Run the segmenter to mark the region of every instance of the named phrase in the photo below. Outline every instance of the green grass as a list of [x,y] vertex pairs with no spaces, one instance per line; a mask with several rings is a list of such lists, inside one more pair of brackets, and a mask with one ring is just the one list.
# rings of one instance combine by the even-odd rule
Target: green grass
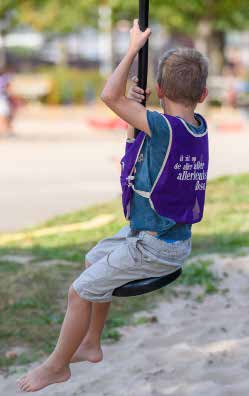
[[202,290],[200,294],[196,298],[196,302],[202,302],[207,294],[211,294],[219,292],[219,284],[221,280],[217,275],[213,273],[209,266],[213,265],[211,260],[198,260],[196,261],[192,261],[188,263],[184,269],[181,279],[181,284],[188,286],[198,285],[202,286]]
[[[21,242],[13,242],[0,246],[0,367],[5,367],[31,360],[41,357],[50,352],[54,346],[64,314],[66,307],[67,289],[82,270],[84,255],[97,241],[108,235],[115,233],[125,223],[123,219],[120,202],[116,200],[107,204],[96,206],[91,208],[57,217],[35,228],[27,230],[27,237]],[[191,294],[191,286],[197,284],[203,286],[203,292],[197,299],[200,303],[207,293],[218,292],[220,280],[215,277],[210,268],[211,262],[192,258],[197,254],[215,252],[228,252],[234,254],[240,254],[240,248],[249,246],[249,174],[237,176],[220,178],[209,183],[208,187],[205,216],[202,222],[193,227],[193,254],[190,263],[186,266],[183,276],[174,284],[153,294],[126,299],[115,299],[109,319],[104,330],[103,339],[108,340],[118,340],[120,336],[118,327],[131,323],[132,314],[136,311],[153,308],[157,300],[162,298],[171,298],[177,294],[176,285],[181,283],[189,287],[187,294]],[[94,217],[106,213],[115,215],[115,219],[108,224],[92,230],[72,232],[60,232],[54,236],[33,237],[32,231],[45,227],[49,227],[86,221]],[[6,254],[35,255],[35,260],[31,263],[25,265],[12,262],[5,262],[2,257]],[[5,359],[5,352],[16,345],[26,346],[29,351],[28,355],[23,354],[16,359]],[[56,259],[71,260],[70,265],[54,265],[49,267],[42,267],[37,263],[41,260]]]
[[249,246],[249,173],[237,176],[222,177],[213,181],[208,184],[205,214],[203,221],[193,227],[193,253],[212,252],[231,252],[235,253],[243,247]]

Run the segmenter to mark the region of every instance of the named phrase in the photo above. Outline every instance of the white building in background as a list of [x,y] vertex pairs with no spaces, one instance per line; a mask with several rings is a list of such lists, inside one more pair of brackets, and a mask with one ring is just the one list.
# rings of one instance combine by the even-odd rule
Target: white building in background
[[98,60],[99,56],[98,47],[96,44],[98,41],[98,37],[99,35],[96,29],[88,27],[77,33],[72,33],[67,35],[66,42],[68,51],[71,55],[78,56],[88,59],[93,61]]
[[6,35],[5,38],[4,43],[7,48],[20,47],[25,47],[30,49],[39,50],[41,49],[44,44],[45,40],[44,39],[44,35],[31,29],[27,27],[23,28],[20,28]]

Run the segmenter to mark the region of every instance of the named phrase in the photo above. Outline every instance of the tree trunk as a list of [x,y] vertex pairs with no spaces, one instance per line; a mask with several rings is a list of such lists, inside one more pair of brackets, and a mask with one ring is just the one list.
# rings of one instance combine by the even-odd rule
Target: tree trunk
[[205,19],[205,20],[200,21],[199,25],[197,29],[197,38],[195,41],[197,49],[209,58],[210,62],[209,68],[210,74],[216,74],[216,75],[221,73],[224,65],[224,57],[225,37],[225,33],[222,31],[214,30],[210,20]]
[[6,65],[6,58],[5,43],[5,39],[4,35],[0,33],[0,70],[4,68]]
[[212,67],[211,70],[213,74],[221,74],[224,66],[225,60],[224,54],[225,44],[225,33],[221,31],[213,30],[210,35],[209,37],[208,44],[208,55],[210,59],[210,63]]
[[110,6],[104,4],[99,7],[99,13],[98,24],[100,33],[99,36],[99,45],[100,63],[101,61],[100,67],[100,71],[103,76],[108,76],[112,71],[113,62],[112,43],[112,11]]

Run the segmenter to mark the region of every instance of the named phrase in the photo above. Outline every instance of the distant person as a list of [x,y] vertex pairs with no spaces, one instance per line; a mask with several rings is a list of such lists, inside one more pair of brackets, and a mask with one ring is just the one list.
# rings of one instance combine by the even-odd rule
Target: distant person
[[14,111],[14,108],[12,98],[10,92],[10,83],[11,79],[10,74],[9,74],[4,70],[0,71],[0,135],[9,135],[13,132],[12,129],[12,123]]
[[183,48],[167,52],[159,63],[157,93],[163,109],[163,113],[148,111],[139,103],[145,94],[137,87],[133,87],[132,96],[136,101],[125,96],[128,75],[131,65],[140,48],[144,45],[151,33],[149,28],[144,32],[140,31],[137,20],[135,20],[131,34],[130,46],[125,56],[107,82],[101,96],[103,100],[118,116],[141,131],[135,139],[129,130],[126,153],[121,162],[122,166],[121,180],[123,191],[123,207],[126,218],[130,220],[130,224],[121,229],[117,234],[101,241],[86,255],[86,270],[77,278],[69,289],[68,306],[57,344],[53,352],[41,366],[32,370],[18,381],[21,390],[31,392],[41,389],[52,383],[67,381],[70,377],[70,363],[82,361],[99,362],[102,358],[100,339],[112,298],[114,289],[130,281],[145,278],[162,276],[173,272],[182,266],[191,251],[191,225],[201,220],[203,213],[208,163],[208,149],[207,126],[203,117],[194,112],[198,102],[203,102],[207,95],[206,81],[208,72],[207,61],[200,53],[192,49]]
[[236,85],[237,81],[236,72],[236,68],[234,64],[233,63],[229,63],[223,67],[223,75],[225,78],[225,87],[224,104],[230,107],[236,108],[237,106],[237,92]]

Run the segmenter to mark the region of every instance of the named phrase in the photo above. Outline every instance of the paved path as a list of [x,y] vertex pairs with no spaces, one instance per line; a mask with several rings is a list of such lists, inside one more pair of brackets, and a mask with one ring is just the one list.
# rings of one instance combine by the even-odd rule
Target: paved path
[[34,225],[53,216],[81,208],[96,203],[106,201],[116,196],[119,191],[118,169],[113,158],[122,154],[122,139],[125,133],[119,132],[115,133],[90,132],[84,120],[84,113],[75,109],[70,113],[70,109],[65,109],[64,114],[60,111],[47,115],[48,119],[43,120],[39,111],[37,109],[37,118],[26,110],[16,121],[16,138],[0,141],[0,156],[2,165],[0,169],[0,183],[1,187],[0,202],[0,232],[20,229],[27,226]]
[[[95,203],[107,201],[120,193],[118,162],[113,160],[119,158],[122,153],[124,132],[98,132],[90,130],[86,122],[86,117],[102,117],[107,115],[102,109],[93,107],[89,109],[73,108],[43,110],[39,108],[26,108],[20,112],[15,124],[16,138],[0,140],[0,156],[1,160],[0,175],[1,192],[0,197],[0,232],[12,231],[36,224],[53,216],[81,208]],[[249,129],[239,133],[215,133],[215,122],[223,117],[222,113],[212,117],[210,132],[211,151],[210,177],[232,173],[249,172]],[[233,120],[234,116],[228,115]]]

